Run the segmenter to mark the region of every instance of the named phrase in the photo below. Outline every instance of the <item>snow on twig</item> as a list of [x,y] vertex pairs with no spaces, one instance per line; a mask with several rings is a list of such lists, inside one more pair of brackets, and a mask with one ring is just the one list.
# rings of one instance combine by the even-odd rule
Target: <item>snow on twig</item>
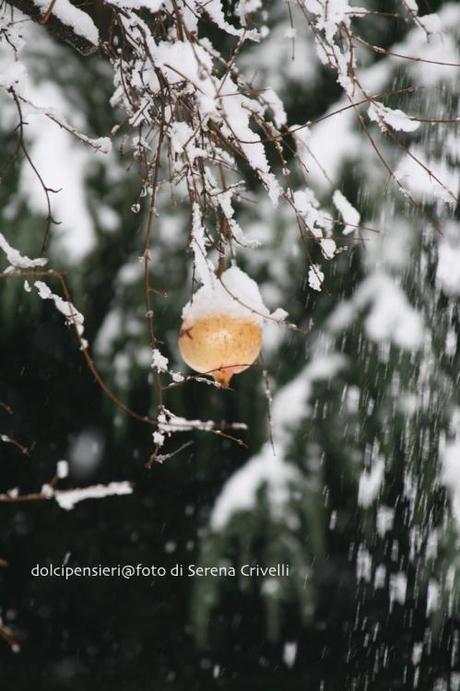
[[45,258],[39,258],[31,259],[21,253],[10,245],[2,233],[0,233],[0,248],[5,254],[10,266],[6,271],[10,271],[13,269],[26,269],[44,266],[46,265],[48,260]]
[[9,492],[0,494],[0,502],[6,503],[36,501],[54,499],[62,509],[67,510],[73,509],[77,503],[89,499],[100,499],[113,496],[119,496],[132,494],[133,490],[132,484],[126,480],[121,482],[112,482],[106,485],[101,484],[87,487],[65,490],[56,489],[50,485],[44,485],[40,492],[20,495],[17,491],[13,490]]
[[34,284],[38,292],[39,297],[44,300],[51,300],[55,305],[57,310],[66,317],[66,323],[74,325],[80,340],[82,349],[86,348],[88,344],[86,340],[82,338],[84,331],[84,317],[75,307],[71,302],[65,300],[51,291],[51,289],[42,281],[35,281]]

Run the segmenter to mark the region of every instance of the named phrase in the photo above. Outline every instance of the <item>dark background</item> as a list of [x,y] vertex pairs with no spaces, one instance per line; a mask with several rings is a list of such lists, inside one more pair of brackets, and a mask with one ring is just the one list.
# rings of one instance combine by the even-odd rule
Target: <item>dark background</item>
[[[204,592],[193,578],[32,578],[30,569],[37,564],[99,565],[200,563],[210,511],[227,478],[261,447],[267,436],[266,403],[260,387],[261,371],[256,367],[238,377],[234,391],[224,393],[192,383],[172,393],[167,404],[180,416],[249,421],[248,450],[210,435],[185,435],[174,443],[192,440],[194,445],[163,464],[144,468],[152,449],[150,428],[127,417],[116,425],[113,405],[105,398],[85,364],[72,333],[47,303],[33,304],[21,287],[5,280],[0,286],[2,314],[0,333],[0,400],[12,408],[12,415],[0,409],[1,430],[32,448],[29,458],[7,443],[0,446],[0,490],[18,487],[22,493],[35,491],[52,478],[57,460],[67,457],[73,440],[84,430],[98,430],[106,442],[102,462],[88,482],[133,481],[133,496],[84,501],[67,513],[52,501],[0,504],[0,557],[9,563],[0,569],[0,612],[21,646],[21,653],[13,654],[6,643],[0,645],[0,676],[4,689],[71,689],[75,691],[95,689],[234,689],[251,691],[372,689],[381,690],[414,688],[413,644],[425,641],[417,688],[428,691],[440,679],[455,690],[452,672],[458,669],[455,647],[459,619],[445,608],[433,622],[426,618],[426,588],[415,587],[418,565],[409,563],[409,518],[401,494],[406,458],[401,442],[404,421],[388,412],[381,382],[389,380],[388,368],[407,370],[410,361],[393,348],[389,366],[379,363],[376,346],[360,347],[361,323],[352,327],[340,344],[353,365],[331,381],[315,385],[313,413],[293,435],[290,455],[303,468],[312,437],[324,450],[323,486],[315,491],[318,500],[328,493],[327,507],[319,517],[322,548],[315,553],[308,528],[302,533],[314,591],[312,616],[306,621],[294,596],[282,600],[278,627],[269,631],[265,603],[256,580],[224,579],[204,637],[197,626],[196,609]],[[110,189],[105,178],[94,175],[92,189],[120,212],[123,228],[115,235],[100,234],[98,247],[69,279],[77,306],[85,313],[88,339],[92,343],[114,298],[116,272],[128,256],[137,255],[142,236],[142,221],[128,212],[137,182],[134,175],[128,176],[121,189]],[[299,261],[292,269],[285,297],[292,320],[306,326],[313,317],[316,334],[339,299],[348,296],[364,275],[358,247],[329,267],[329,292],[316,296],[305,287],[305,272]],[[357,474],[350,450],[363,454],[367,442],[384,433],[391,419],[391,432],[386,451],[392,462],[386,476],[385,502],[396,509],[395,528],[384,540],[372,535],[373,525],[357,505]],[[398,539],[409,585],[406,603],[389,605],[389,593],[357,581],[355,564],[359,544],[367,538],[376,559],[392,568],[391,543]],[[158,332],[172,334],[164,349],[170,356],[180,307],[185,300],[183,247],[178,247],[158,273],[175,298],[168,303],[157,302]],[[294,90],[288,100],[290,122],[302,122],[321,115],[340,93],[332,75],[321,68],[319,87]],[[101,91],[111,94],[111,83],[100,76],[97,58],[71,58],[80,66],[72,86],[86,101],[93,132],[104,135],[109,117],[87,85],[98,76]],[[290,380],[306,361],[304,337],[287,334],[268,369],[276,387]],[[377,413],[373,419],[347,420],[339,409],[342,392],[349,385],[359,386],[375,396]],[[256,525],[250,528],[249,562],[263,562],[273,536],[262,490]],[[151,392],[143,372],[134,365],[125,399],[134,410],[148,410]],[[447,515],[445,491],[436,485],[429,496],[430,521],[440,526]],[[245,516],[226,542],[226,556],[237,565],[246,557],[237,534],[245,531]],[[344,169],[342,188],[352,202],[361,201],[357,171]],[[372,31],[382,45],[391,45],[405,33],[406,26],[385,29],[377,22]],[[295,641],[299,649],[292,670],[282,661],[285,641]],[[16,221],[22,234],[36,221],[23,206]],[[16,193],[18,166],[3,192],[2,205]],[[454,561],[457,549],[448,541],[440,552],[440,561]],[[444,411],[437,410],[418,424],[436,429]],[[338,530],[328,529],[332,511],[339,511]],[[83,484],[71,475],[62,488]],[[15,139],[2,135],[5,151]],[[433,467],[439,462],[433,449],[430,456]],[[311,496],[299,498],[305,510]],[[128,299],[142,299],[141,291]],[[104,370],[110,381],[110,364]]]

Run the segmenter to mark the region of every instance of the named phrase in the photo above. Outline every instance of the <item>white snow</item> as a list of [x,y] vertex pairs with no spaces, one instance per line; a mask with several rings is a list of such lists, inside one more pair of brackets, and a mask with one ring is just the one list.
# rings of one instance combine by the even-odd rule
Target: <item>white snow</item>
[[151,363],[152,368],[158,372],[167,372],[169,363],[168,358],[161,354],[159,350],[155,348],[152,352],[152,365]]
[[412,132],[419,128],[420,123],[412,119],[405,113],[399,109],[392,109],[376,101],[372,101],[368,109],[368,115],[370,120],[378,123],[379,126],[382,131],[386,131],[388,125],[395,130],[399,131]]
[[[309,34],[309,30],[304,21],[300,11],[294,3],[291,8],[296,29],[292,30],[288,19],[284,19],[282,15],[278,16],[277,21],[271,28],[270,32],[264,40],[242,51],[239,61],[242,70],[253,72],[257,82],[255,86],[263,89],[269,84],[277,94],[283,95],[298,84],[314,83],[318,70],[318,64]],[[294,51],[292,40],[295,36],[297,38]]]
[[308,284],[312,289],[317,291],[321,291],[323,280],[324,282],[324,274],[318,264],[313,264],[309,267],[308,276]]
[[260,243],[256,240],[249,240],[246,236],[234,217],[236,215],[232,204],[233,190],[231,189],[217,193],[216,196],[218,203],[229,225],[233,237],[238,244],[244,247],[250,247],[254,248],[259,246]]
[[319,243],[321,247],[321,251],[324,257],[329,260],[333,258],[336,252],[337,248],[336,242],[331,239],[326,238],[320,240]]
[[454,247],[448,240],[444,239],[439,242],[438,249],[438,263],[436,273],[436,280],[441,289],[446,293],[453,296],[460,295],[460,244]]
[[68,461],[64,460],[61,460],[57,462],[56,474],[59,479],[64,479],[68,476],[69,472],[69,466]]
[[[85,12],[79,9],[68,0],[57,0],[54,5],[52,12],[61,22],[67,26],[71,27],[75,34],[81,36],[91,43],[97,46],[99,42],[99,33],[97,28],[90,16]],[[46,13],[50,5],[49,0],[33,0],[34,5],[41,9],[43,15]]]
[[[198,420],[200,419],[191,420],[174,414],[170,411],[164,408],[157,418],[159,432],[169,435],[176,432],[183,432],[193,430],[210,431],[219,430],[219,424],[212,420]],[[247,428],[246,424],[242,423],[233,423],[230,429],[237,430],[246,430]]]
[[[39,110],[44,103],[48,112],[59,113],[69,111],[69,106],[57,86],[49,81],[40,83],[28,91],[30,101],[37,104],[37,109],[29,109],[25,134],[29,141],[28,146],[30,155],[45,184],[56,192],[50,193],[53,217],[62,224],[57,226],[54,233],[57,248],[65,253],[70,261],[77,262],[93,249],[95,242],[94,221],[88,208],[87,192],[85,188],[87,176],[91,173],[100,157],[104,158],[107,154],[95,151],[78,142],[71,133],[60,127]],[[40,183],[33,169],[28,164],[21,167],[20,186],[20,193],[30,209],[43,215],[47,215],[47,199]],[[102,149],[107,150],[103,141]]]
[[405,605],[407,590],[407,576],[402,572],[398,572],[396,573],[390,574],[389,585],[390,610],[394,601],[401,605]]
[[103,435],[97,428],[88,428],[81,431],[71,442],[69,446],[68,456],[72,475],[82,478],[88,478],[93,474],[100,464],[102,459],[105,444]]
[[460,172],[457,166],[452,166],[446,158],[441,159],[428,157],[419,146],[411,146],[409,151],[415,159],[408,154],[403,156],[395,170],[395,177],[413,196],[416,200],[425,201],[439,201],[452,205],[456,204],[456,194],[460,184]]
[[99,499],[111,496],[116,496],[132,494],[133,488],[129,482],[125,481],[121,482],[112,482],[107,485],[100,484],[89,487],[63,491],[55,490],[53,495],[56,501],[63,510],[72,510],[76,504],[87,499]]
[[275,91],[271,87],[264,90],[262,97],[264,101],[273,113],[274,120],[277,127],[280,128],[287,123],[287,116],[284,107],[283,103]]
[[341,215],[345,225],[342,234],[347,235],[351,233],[356,232],[360,224],[361,217],[359,213],[346,198],[340,190],[336,190],[333,195],[333,202],[337,209]]
[[255,102],[238,94],[238,85],[228,77],[220,82],[220,101],[223,113],[224,130],[227,135],[237,139],[250,165],[258,175],[266,187],[272,203],[276,206],[282,190],[277,180],[270,169],[263,145],[258,134],[254,133],[249,126],[251,110],[257,111]]
[[440,597],[440,588],[438,583],[434,579],[430,579],[428,584],[427,601],[426,612],[427,616],[434,612],[438,609],[439,605]]
[[403,0],[403,4],[406,6],[409,11],[415,15],[418,15],[418,6],[416,0]]
[[[354,160],[357,152],[362,148],[362,142],[355,128],[355,114],[350,110],[342,112],[338,115],[327,118],[309,128],[299,129],[294,135],[299,155],[309,170],[314,171],[314,184],[322,188],[328,189],[331,181],[337,181],[344,160],[349,159]],[[345,107],[350,104],[347,99],[342,99],[329,108],[325,115],[330,114],[341,108]]]
[[374,583],[374,587],[376,590],[385,587],[386,575],[386,568],[383,564],[379,564],[375,570]]
[[56,309],[64,315],[68,324],[72,324],[75,328],[80,338],[82,348],[87,347],[87,342],[82,338],[84,331],[84,317],[75,307],[72,303],[63,299],[59,296],[52,292],[50,288],[42,281],[35,281],[34,284],[38,292],[39,297],[44,300],[50,300],[54,302]]
[[270,315],[270,317],[271,321],[284,322],[287,318],[289,316],[287,311],[282,308],[276,308]]
[[371,581],[372,567],[372,558],[370,552],[361,544],[358,549],[356,563],[356,576],[358,581],[363,580],[369,583]]
[[47,258],[39,258],[31,259],[21,253],[10,245],[2,233],[0,233],[0,248],[6,255],[6,257],[10,265],[14,269],[26,269],[43,266],[47,264]]
[[202,318],[212,315],[224,314],[234,317],[247,319],[261,325],[264,319],[269,316],[269,312],[262,300],[257,283],[235,265],[224,271],[215,285],[207,284],[201,287],[183,309],[182,316],[184,320],[190,320]]
[[[57,0],[53,8],[53,14],[64,24],[69,27],[77,34],[96,46],[99,44],[99,32],[95,24],[89,15],[84,12],[67,0]],[[50,5],[49,0],[33,0],[34,5],[40,8],[44,16]]]
[[274,520],[280,520],[288,506],[292,488],[302,481],[301,475],[294,466],[286,464],[281,456],[275,456],[269,444],[265,444],[261,452],[250,460],[239,470],[234,473],[226,483],[215,504],[211,518],[211,528],[215,531],[222,530],[230,520],[232,516],[236,513],[252,510],[256,505],[257,494],[260,488],[265,487],[270,505],[270,514]]
[[440,18],[438,14],[428,14],[418,18],[419,23],[420,23],[428,34],[441,34],[443,29],[442,24]]
[[380,537],[384,537],[385,534],[392,529],[394,520],[394,515],[395,513],[393,508],[385,506],[379,506],[377,512],[376,525],[377,531]]
[[418,643],[414,643],[413,648],[411,659],[412,659],[412,664],[415,666],[419,665],[422,658],[423,650],[423,642],[416,642]]
[[162,41],[151,47],[154,63],[163,73],[168,83],[172,85],[187,80],[199,90],[209,96],[214,97],[213,83],[208,79],[213,70],[212,57],[198,44],[193,44],[186,42],[176,41],[172,43],[166,41]]
[[123,330],[123,325],[125,321],[125,316],[121,310],[117,308],[113,308],[107,313],[97,335],[94,345],[96,351],[101,355],[108,356],[113,352],[115,343],[120,336]]
[[[7,21],[8,14],[4,13],[0,19],[2,30],[7,32],[8,40],[0,40],[0,87],[12,84],[20,102],[24,123],[24,138],[30,158],[46,186],[54,191],[49,193],[53,219],[59,222],[51,236],[52,247],[70,262],[77,262],[93,248],[96,240],[93,217],[89,210],[87,180],[99,163],[105,166],[108,179],[114,179],[120,169],[111,151],[111,140],[107,137],[92,138],[81,131],[89,127],[83,109],[75,107],[75,101],[69,99],[66,88],[72,89],[70,84],[62,85],[61,80],[39,66],[50,60],[50,65],[61,60],[60,49],[41,27],[32,22],[23,21],[19,17],[12,23]],[[21,199],[31,211],[43,216],[48,214],[46,195],[36,173],[24,156],[19,169],[19,187]],[[13,129],[17,124],[17,107],[12,95],[0,88],[0,108],[2,112],[2,129]],[[66,0],[58,0],[53,8],[55,12],[70,10],[73,6]],[[78,18],[92,22],[86,13],[75,8]],[[75,58],[70,54],[69,69],[76,68]],[[49,1],[41,0],[38,4],[47,10]]]
[[153,442],[156,446],[160,447],[164,445],[165,439],[165,435],[160,432],[156,431],[155,431],[152,436],[153,438]]
[[291,668],[294,666],[297,654],[297,642],[290,642],[286,641],[284,645],[283,650],[283,660],[287,667]]
[[378,496],[379,491],[383,480],[385,468],[385,463],[383,457],[379,457],[374,462],[370,471],[363,471],[360,477],[358,495],[358,504],[366,508],[372,504]]
[[20,53],[24,49],[25,43],[22,28],[18,22],[9,21],[7,13],[0,13],[0,30],[2,38],[0,42],[0,61],[1,65],[0,74],[0,86],[7,90],[12,86],[17,94],[21,94],[23,90],[24,84],[27,80],[26,68],[20,58]]
[[[443,5],[437,15],[437,20],[433,14],[417,18],[417,24],[421,23],[424,27],[417,26],[404,38],[402,42],[392,47],[393,52],[432,62],[412,61],[406,63],[406,68],[411,78],[417,83],[432,87],[442,82],[454,84],[458,78],[458,70],[448,65],[436,64],[440,61],[446,63],[459,63],[460,55],[457,38],[452,28],[458,27],[460,20],[460,8],[454,3],[450,2]],[[427,41],[426,31],[431,35]],[[393,58],[391,62],[396,62]]]
[[248,31],[243,28],[239,29],[228,23],[225,18],[222,2],[219,0],[205,0],[202,4],[197,2],[197,7],[202,7],[216,25],[217,26],[228,34],[236,36],[241,36],[244,30],[247,38],[253,39],[257,39],[257,32],[253,31]]
[[211,261],[207,256],[205,233],[200,206],[195,201],[192,211],[192,235],[191,246],[193,251],[195,264],[195,269],[198,280],[204,285],[209,285],[214,287],[216,283],[215,269]]
[[392,277],[378,270],[362,281],[351,300],[343,303],[336,308],[329,321],[330,328],[335,332],[347,328],[360,312],[368,307],[369,311],[365,321],[365,329],[369,338],[377,342],[386,341],[392,341],[399,347],[410,350],[417,350],[422,346],[424,331],[422,315],[410,305],[405,294]]
[[235,513],[252,510],[256,506],[257,493],[261,487],[265,487],[270,504],[271,514],[277,520],[285,519],[292,488],[302,481],[302,476],[296,467],[284,460],[284,451],[290,438],[289,431],[308,411],[307,405],[315,381],[331,379],[342,367],[345,361],[342,356],[335,354],[330,355],[316,355],[297,377],[280,390],[273,399],[272,412],[272,432],[275,452],[270,442],[266,442],[258,454],[254,456],[241,468],[232,475],[224,486],[214,506],[210,521],[211,528],[216,532],[223,529]]

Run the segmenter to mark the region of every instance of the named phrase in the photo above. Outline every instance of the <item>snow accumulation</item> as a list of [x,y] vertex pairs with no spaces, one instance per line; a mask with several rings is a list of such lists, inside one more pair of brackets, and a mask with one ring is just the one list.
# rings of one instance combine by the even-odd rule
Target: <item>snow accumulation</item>
[[106,485],[96,485],[88,487],[70,490],[54,491],[53,496],[61,508],[65,510],[72,510],[76,504],[87,499],[99,499],[111,496],[127,495],[133,493],[133,487],[128,481],[121,482],[113,482]]
[[26,269],[44,266],[48,263],[46,258],[39,258],[31,259],[25,255],[21,255],[21,253],[10,245],[2,233],[0,233],[0,248],[6,255],[6,257],[10,265],[9,269]]
[[251,459],[239,470],[233,474],[224,486],[214,506],[210,523],[212,529],[217,532],[224,529],[234,514],[244,511],[249,511],[255,508],[257,504],[257,494],[260,488],[265,487],[270,505],[270,514],[274,520],[279,520],[283,517],[284,509],[288,507],[292,487],[301,482],[301,476],[295,467],[287,463],[280,457],[275,455],[269,445],[265,444],[260,453]]
[[272,203],[276,206],[282,193],[282,189],[270,169],[264,147],[258,135],[251,130],[250,125],[251,109],[254,109],[254,103],[243,95],[238,96],[238,86],[230,77],[221,81],[219,86],[220,102],[223,114],[223,128],[227,136],[236,137],[251,167],[256,171],[266,187]]
[[249,35],[249,38],[253,40],[257,40],[258,36],[257,32],[253,30],[249,31],[245,27],[238,29],[226,21],[221,0],[209,0],[206,2],[200,3],[196,3],[198,7],[203,7],[205,11],[214,23],[221,29],[227,33],[235,36]]
[[442,23],[440,18],[438,14],[428,14],[421,17],[418,17],[418,21],[422,26],[427,33],[431,35],[436,34],[441,34],[443,30]]
[[397,346],[409,350],[417,350],[422,346],[424,330],[422,315],[410,305],[405,294],[392,277],[379,271],[368,276],[358,287],[351,300],[343,303],[336,308],[329,320],[329,328],[335,332],[341,331],[349,326],[360,311],[369,308],[369,312],[365,320],[365,327],[368,337],[376,342],[387,341],[393,341]]
[[156,67],[162,71],[169,84],[178,84],[185,79],[195,86],[202,93],[212,99],[215,94],[215,87],[210,79],[213,69],[213,62],[211,56],[198,44],[193,44],[179,41],[171,42],[164,41],[152,46],[152,57]]
[[263,303],[257,283],[236,266],[232,266],[221,274],[220,280],[216,280],[214,284],[207,284],[203,286],[193,295],[191,300],[185,306],[182,313],[183,320],[197,319],[216,314],[225,314],[236,317],[243,318],[262,324],[264,319],[270,316],[269,311]]
[[399,109],[392,109],[376,101],[372,101],[368,109],[368,115],[370,120],[378,123],[379,126],[382,131],[386,131],[388,126],[395,130],[399,131],[412,132],[419,128],[420,123],[412,119],[405,113]]
[[341,215],[345,225],[343,232],[344,236],[350,234],[356,231],[360,224],[361,217],[360,214],[345,197],[340,190],[336,190],[333,195],[333,203]]
[[324,274],[320,268],[318,264],[313,264],[309,267],[308,276],[308,284],[312,289],[317,291],[321,291],[322,284],[324,280]]
[[[360,137],[355,127],[355,115],[350,109],[335,116],[327,118],[309,128],[303,128],[296,131],[294,135],[299,156],[308,168],[315,171],[314,184],[321,189],[330,189],[330,180],[334,182],[338,180],[341,167],[344,160],[355,158],[361,143]],[[326,116],[349,105],[345,97],[333,105],[325,114]],[[335,143],[331,147],[331,141]]]
[[194,256],[196,276],[204,285],[208,285],[215,287],[216,281],[215,268],[207,256],[205,230],[203,223],[202,215],[200,206],[194,202],[192,212],[192,238],[191,245]]
[[415,16],[419,15],[418,14],[418,6],[416,0],[404,0],[404,4],[409,11]]
[[[367,155],[360,144],[361,135],[356,127],[356,111],[350,107],[350,100],[345,95],[330,107],[321,121],[294,133],[299,155],[307,167],[315,172],[314,186],[327,190],[331,182],[337,184],[344,161],[353,161]],[[433,87],[444,82],[455,82],[458,78],[458,71],[447,64],[437,64],[441,54],[443,63],[460,64],[460,54],[457,38],[454,34],[456,27],[460,26],[460,6],[449,2],[436,14],[417,18],[417,22],[401,42],[392,47],[392,52],[410,56],[412,60],[404,60],[404,65],[414,82],[425,87]],[[360,85],[370,94],[379,94],[391,83],[393,73],[404,59],[389,55],[370,67],[356,70]],[[375,100],[368,109],[370,119],[378,123],[383,130],[387,126],[396,130],[410,132],[422,125],[399,109],[393,109]],[[402,173],[407,173],[407,183],[410,184],[412,174],[416,176],[415,184],[426,197],[443,196],[443,189],[415,163],[405,159]],[[439,171],[438,177],[451,189],[458,190],[458,175],[452,167],[445,171],[442,164],[430,161]],[[346,3],[340,1],[334,11],[337,17]],[[319,14],[321,4],[311,0]],[[334,26],[332,21],[328,31],[333,32]],[[328,20],[334,16],[328,12]]]
[[[205,39],[199,43],[179,40],[156,42],[149,38],[149,55],[153,64],[145,65],[145,56],[136,63],[136,76],[132,86],[142,92],[141,82],[146,83],[154,93],[160,89],[156,71],[160,70],[170,86],[178,86],[186,81],[188,91],[193,94],[202,125],[206,125],[210,117],[221,124],[223,135],[232,140],[236,138],[250,165],[265,185],[272,202],[276,205],[282,192],[280,185],[271,171],[260,136],[250,128],[250,119],[253,113],[261,115],[264,109],[259,101],[241,94],[238,84],[227,74],[223,77],[218,76],[214,64],[215,51]],[[201,7],[196,5],[194,14],[190,11],[184,19],[190,23],[189,30],[195,31],[197,19],[202,9],[221,28],[230,34],[241,35],[243,30],[245,39],[257,37],[255,32],[236,28],[225,21],[222,5],[219,0],[212,0]],[[151,96],[143,92],[139,109],[133,113],[131,104],[124,99],[125,87],[116,75],[116,90],[112,102],[124,101],[130,116],[131,124],[139,125],[146,116],[145,100]],[[140,43],[144,40],[141,19],[137,17],[134,24],[132,16],[128,28],[133,37],[139,33]],[[192,161],[197,149],[192,130],[183,152]],[[274,92],[268,92],[269,106],[274,107],[276,119],[284,118]],[[177,129],[177,123],[166,132],[174,145],[174,133]]]
[[277,127],[281,127],[287,123],[287,115],[285,111],[283,103],[279,97],[276,93],[272,88],[268,88],[263,91],[262,98],[267,104],[273,114],[275,123]]
[[282,520],[288,507],[292,487],[302,481],[299,471],[284,459],[290,437],[289,430],[306,415],[305,405],[308,401],[315,381],[331,379],[345,365],[345,358],[336,353],[328,355],[317,355],[302,371],[297,377],[278,392],[274,398],[272,409],[272,430],[274,450],[270,442],[265,443],[261,450],[229,478],[216,501],[210,519],[211,528],[216,532],[222,530],[236,513],[251,510],[256,506],[258,490],[265,486],[270,504],[272,517],[276,520]]
[[[429,15],[417,18],[417,23],[423,25],[414,27],[407,35],[403,41],[392,48],[393,52],[411,56],[422,59],[421,61],[413,60],[405,65],[410,75],[416,83],[431,87],[443,82],[455,82],[458,78],[458,71],[447,64],[439,64],[439,56],[442,55],[442,62],[456,64],[460,63],[460,54],[455,31],[460,25],[460,7],[454,2],[444,4],[436,15]],[[391,61],[394,65],[397,59],[392,58]],[[426,31],[430,34],[428,41]]]
[[438,246],[438,260],[436,276],[437,283],[444,292],[450,295],[460,295],[460,245],[455,247],[447,240],[442,239]]
[[160,351],[156,347],[152,352],[152,363],[151,367],[158,372],[168,372],[168,358],[162,355]]
[[457,166],[452,166],[448,161],[437,158],[427,158],[426,154],[419,146],[411,146],[408,154],[402,157],[395,171],[395,176],[407,190],[411,192],[416,199],[423,201],[439,201],[450,204],[457,204],[456,192],[460,185],[460,173]]
[[[158,425],[158,429],[162,435],[163,433],[169,435],[176,432],[183,432],[197,429],[203,431],[211,431],[219,429],[219,425],[213,420],[190,420],[176,415],[164,407],[163,410],[157,417]],[[243,423],[232,423],[232,430],[247,430],[247,425]]]
[[332,259],[335,255],[337,250],[337,246],[335,241],[326,237],[325,239],[320,239],[319,242],[321,249],[322,254],[324,258],[328,259]]
[[66,322],[74,326],[80,339],[82,349],[88,345],[86,340],[82,338],[84,331],[84,317],[75,307],[71,302],[65,300],[51,291],[51,289],[42,281],[35,281],[34,284],[40,298],[44,300],[49,300],[53,301],[57,310],[66,317]]
[[[68,0],[58,0],[53,7],[52,13],[64,24],[72,29],[74,33],[84,38],[95,46],[99,45],[99,33],[97,28],[90,16],[85,12],[77,8]],[[33,0],[34,5],[38,7],[44,15],[47,11],[50,5],[49,0]]]

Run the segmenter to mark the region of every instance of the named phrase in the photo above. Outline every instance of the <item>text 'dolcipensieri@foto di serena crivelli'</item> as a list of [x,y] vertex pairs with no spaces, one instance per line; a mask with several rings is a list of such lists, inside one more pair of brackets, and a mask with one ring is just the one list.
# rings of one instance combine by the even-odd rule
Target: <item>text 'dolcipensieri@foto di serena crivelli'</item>
[[105,565],[101,564],[91,565],[72,565],[67,563],[55,564],[51,563],[46,565],[36,564],[31,568],[31,575],[35,577],[54,577],[67,579],[76,578],[102,578],[107,577],[129,579],[135,577],[231,577],[237,576],[259,578],[290,577],[290,566],[286,563],[278,563],[270,565],[246,564],[237,567],[230,565],[205,566],[194,564],[184,564],[178,563],[168,566],[149,564],[127,564]]

